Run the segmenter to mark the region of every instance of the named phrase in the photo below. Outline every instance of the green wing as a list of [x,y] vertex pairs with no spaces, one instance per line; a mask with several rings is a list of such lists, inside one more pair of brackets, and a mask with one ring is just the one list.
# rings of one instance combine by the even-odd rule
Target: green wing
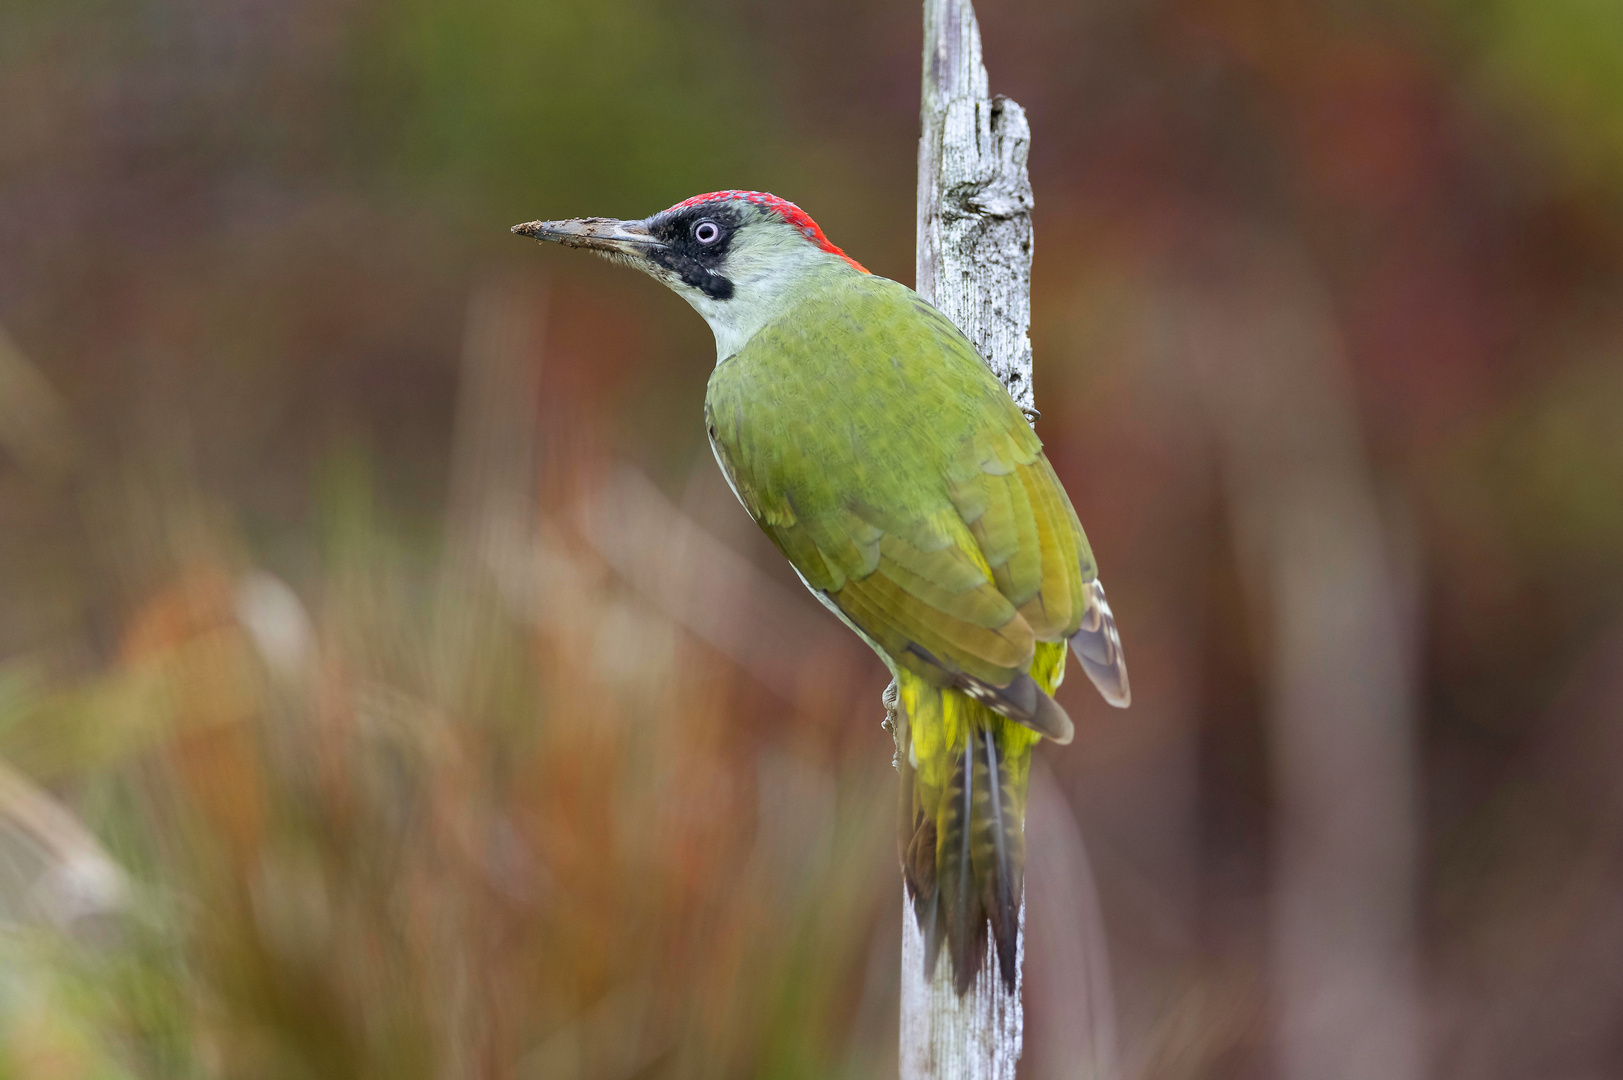
[[705,408],[715,454],[744,505],[812,589],[825,597],[890,660],[940,685],[960,675],[1003,688],[1030,668],[1036,642],[1068,639],[1083,622],[1086,584],[1096,577],[1093,559],[1076,514],[1022,413],[958,329],[909,289],[882,278],[844,274],[757,334],[744,349],[716,367]]

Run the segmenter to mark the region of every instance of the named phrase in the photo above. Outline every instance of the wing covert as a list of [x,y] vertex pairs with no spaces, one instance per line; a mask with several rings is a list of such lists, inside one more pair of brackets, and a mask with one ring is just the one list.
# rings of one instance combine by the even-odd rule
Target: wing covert
[[[840,285],[866,292],[829,298],[830,311],[798,313],[794,329],[770,324],[714,372],[705,404],[716,455],[743,504],[811,588],[820,593],[896,663],[941,684],[960,676],[1007,688],[1031,667],[1036,641],[1059,641],[1075,632],[1083,619],[1083,588],[1093,575],[1091,554],[1072,508],[1023,415],[967,342],[943,317],[920,318],[914,294],[893,282],[869,277]],[[819,335],[820,326],[849,328],[859,323],[857,334]]]

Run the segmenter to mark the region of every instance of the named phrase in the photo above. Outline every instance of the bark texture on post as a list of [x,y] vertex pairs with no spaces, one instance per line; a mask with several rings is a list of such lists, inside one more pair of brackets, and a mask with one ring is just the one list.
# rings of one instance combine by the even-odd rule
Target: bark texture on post
[[956,323],[968,336],[1023,409],[1033,409],[1031,345],[1028,337],[1033,233],[1031,218],[1033,198],[1026,166],[1031,134],[1024,110],[1009,98],[989,96],[977,22],[969,0],[925,0],[923,72],[919,164],[916,290]]
[[[965,332],[1029,417],[1035,415],[1029,341],[1032,195],[1026,164],[1030,133],[1023,109],[1007,98],[990,98],[977,23],[969,0],[925,0],[916,289]],[[1025,911],[1022,899],[1015,992],[1002,988],[991,942],[976,981],[961,999],[954,990],[950,958],[943,953],[932,980],[924,974],[924,942],[911,904],[904,895],[900,1049],[900,1075],[907,1080],[1013,1080],[1022,1045],[1021,971],[1024,963]],[[905,719],[895,726],[899,741],[905,739]]]

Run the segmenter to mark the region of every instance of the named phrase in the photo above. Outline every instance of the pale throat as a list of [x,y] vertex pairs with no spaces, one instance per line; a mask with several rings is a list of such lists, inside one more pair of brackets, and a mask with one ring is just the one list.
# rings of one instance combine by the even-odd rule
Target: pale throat
[[733,283],[733,295],[725,300],[715,299],[695,289],[683,288],[677,290],[705,319],[715,335],[718,364],[740,351],[762,328],[792,307],[816,280],[836,274],[853,272],[846,260],[806,243],[798,234],[792,232],[783,242],[774,237],[768,242],[740,245],[728,258],[725,272]]

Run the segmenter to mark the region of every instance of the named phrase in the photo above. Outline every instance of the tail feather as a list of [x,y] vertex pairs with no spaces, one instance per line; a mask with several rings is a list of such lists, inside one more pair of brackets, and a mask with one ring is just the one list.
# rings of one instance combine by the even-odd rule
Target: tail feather
[[[1023,828],[1030,752],[1040,736],[956,689],[935,687],[904,671],[899,676],[908,752],[900,757],[903,785],[902,848],[904,873],[925,943],[926,971],[933,975],[941,950],[951,958],[953,982],[960,995],[968,989],[986,960],[989,933],[1001,981],[1012,992],[1017,976],[1019,913],[1023,892],[1024,837]],[[1063,644],[1052,647],[1063,658]]]
[[994,862],[989,874],[980,875],[985,883],[984,891],[993,895],[983,895],[983,906],[988,914],[997,948],[1001,976],[1006,986],[1012,988],[1015,978],[1016,949],[1018,930],[1018,900],[1023,883],[1023,853],[1012,850],[1021,832],[1021,823],[1011,820],[1005,812],[1007,776],[1002,767],[993,736],[987,729],[981,729],[980,740],[985,752],[986,786],[990,813],[984,821],[984,831],[989,834]]
[[978,971],[985,945],[986,921],[980,889],[976,888],[972,844],[974,837],[975,769],[973,755],[961,753],[951,786],[939,812],[937,861],[946,925],[946,938],[952,958],[956,992],[963,994]]

